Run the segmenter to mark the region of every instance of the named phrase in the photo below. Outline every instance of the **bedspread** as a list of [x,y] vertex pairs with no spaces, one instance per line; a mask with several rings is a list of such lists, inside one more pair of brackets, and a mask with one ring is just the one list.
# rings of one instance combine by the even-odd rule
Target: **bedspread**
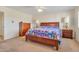
[[28,30],[28,32],[26,34],[37,36],[47,38],[53,39],[57,38],[57,40],[61,41],[61,30],[57,27],[45,26],[41,26],[41,27]]

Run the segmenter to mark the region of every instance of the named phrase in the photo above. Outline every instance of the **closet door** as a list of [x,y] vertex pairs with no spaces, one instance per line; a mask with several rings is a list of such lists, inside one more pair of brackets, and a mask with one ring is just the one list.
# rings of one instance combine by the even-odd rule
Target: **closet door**
[[20,36],[24,36],[26,32],[30,29],[30,23],[26,23],[20,22],[19,25],[19,34]]

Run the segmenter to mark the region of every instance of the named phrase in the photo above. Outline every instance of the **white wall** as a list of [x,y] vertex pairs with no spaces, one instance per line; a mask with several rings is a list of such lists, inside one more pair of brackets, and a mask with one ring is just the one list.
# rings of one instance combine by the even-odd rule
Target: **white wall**
[[17,10],[12,9],[5,7],[0,7],[0,11],[4,12],[4,38],[5,40],[8,39],[16,37],[19,35],[19,22],[21,21],[25,22],[29,22],[30,24],[32,17],[32,16],[28,14],[21,12]]
[[[65,17],[69,16],[71,20],[71,13],[73,12],[62,12],[60,13],[54,13],[46,15],[43,15],[36,18],[38,20],[40,21],[38,22],[60,22],[60,28],[62,28],[61,18],[63,17],[67,18]],[[70,28],[71,26],[71,21],[69,22],[70,24]],[[65,22],[67,21],[66,19]]]

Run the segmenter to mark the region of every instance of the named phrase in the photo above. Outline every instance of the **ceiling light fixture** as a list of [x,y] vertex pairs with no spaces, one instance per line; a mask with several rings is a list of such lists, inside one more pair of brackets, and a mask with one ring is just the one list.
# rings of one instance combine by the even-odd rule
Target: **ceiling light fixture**
[[39,9],[41,8],[37,9],[38,12],[43,12],[43,9]]

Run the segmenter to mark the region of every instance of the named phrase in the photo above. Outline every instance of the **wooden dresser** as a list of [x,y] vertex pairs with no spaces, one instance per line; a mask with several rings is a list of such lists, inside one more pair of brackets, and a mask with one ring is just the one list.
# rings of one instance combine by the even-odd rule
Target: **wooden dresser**
[[73,30],[71,29],[62,29],[62,37],[64,38],[68,38],[72,39],[73,37]]

